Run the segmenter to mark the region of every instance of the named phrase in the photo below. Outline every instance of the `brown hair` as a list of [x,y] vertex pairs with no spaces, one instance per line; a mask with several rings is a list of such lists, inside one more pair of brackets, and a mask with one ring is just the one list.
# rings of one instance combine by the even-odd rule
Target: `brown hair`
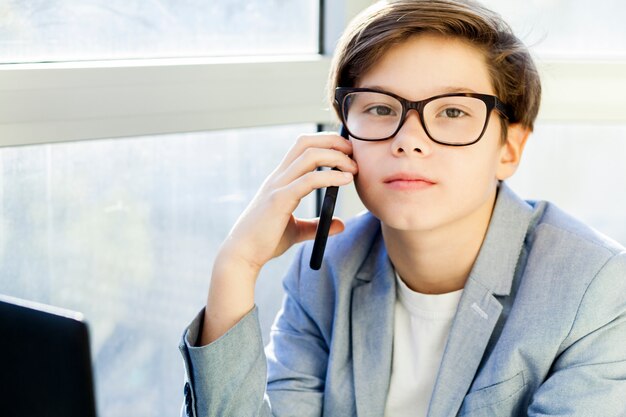
[[541,86],[538,72],[527,48],[515,35],[507,23],[497,14],[471,0],[398,0],[378,2],[358,15],[346,29],[337,46],[329,77],[329,88],[330,100],[333,104],[335,87],[351,87],[392,47],[417,34],[431,33],[463,39],[483,51],[496,95],[511,108],[512,118],[507,121],[502,117],[503,135],[505,139],[508,122],[519,123],[532,130],[539,109]]

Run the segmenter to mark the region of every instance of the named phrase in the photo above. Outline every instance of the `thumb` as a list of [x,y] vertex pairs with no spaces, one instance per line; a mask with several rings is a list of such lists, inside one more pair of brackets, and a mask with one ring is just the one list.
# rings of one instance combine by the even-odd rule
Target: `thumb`
[[[319,222],[319,218],[315,219],[297,219],[298,239],[299,242],[306,240],[311,240],[315,238],[317,227]],[[345,225],[343,221],[339,218],[333,217],[330,227],[329,231],[329,235],[335,235],[340,233],[345,230]]]
[[335,235],[340,233],[344,231],[345,230],[345,226],[344,222],[340,219],[334,217],[332,220],[329,232],[329,235]]

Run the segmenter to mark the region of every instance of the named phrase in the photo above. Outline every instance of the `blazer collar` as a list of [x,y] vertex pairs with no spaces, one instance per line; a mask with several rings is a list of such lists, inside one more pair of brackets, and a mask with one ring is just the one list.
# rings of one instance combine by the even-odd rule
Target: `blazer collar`
[[498,193],[488,230],[476,260],[470,274],[470,279],[479,283],[495,295],[500,296],[509,295],[514,275],[523,246],[526,235],[531,225],[533,214],[532,207],[516,195],[503,181],[499,186]]

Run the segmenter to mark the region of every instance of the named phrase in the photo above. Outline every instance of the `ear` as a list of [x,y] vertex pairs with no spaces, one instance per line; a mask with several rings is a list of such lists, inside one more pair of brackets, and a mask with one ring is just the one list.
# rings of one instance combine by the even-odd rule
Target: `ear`
[[525,127],[518,123],[509,125],[507,133],[507,139],[500,149],[500,158],[496,174],[497,180],[504,180],[512,176],[516,171],[519,165],[526,142],[531,132],[529,128]]

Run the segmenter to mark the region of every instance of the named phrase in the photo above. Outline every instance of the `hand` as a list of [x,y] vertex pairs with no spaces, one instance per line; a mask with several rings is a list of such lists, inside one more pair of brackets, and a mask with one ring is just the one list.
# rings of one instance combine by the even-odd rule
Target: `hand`
[[[239,218],[223,245],[216,261],[237,262],[244,263],[257,272],[271,259],[282,254],[294,244],[314,237],[318,220],[306,220],[296,218],[293,213],[301,200],[313,190],[330,186],[341,186],[350,183],[357,172],[357,164],[348,156],[352,154],[352,143],[337,134],[327,133],[300,136],[296,143],[288,152],[280,164],[265,181],[249,205]],[[329,234],[336,234],[344,229],[343,223],[338,219],[333,219]],[[340,171],[329,170],[317,171],[317,167],[337,167]]]
[[[265,181],[249,205],[240,217],[222,245],[214,263],[202,330],[199,341],[200,345],[206,345],[222,336],[253,308],[255,283],[262,266],[271,259],[283,253],[294,244],[314,237],[318,220],[304,220],[296,218],[293,213],[303,197],[318,188],[345,185],[351,182],[357,171],[357,164],[348,156],[352,154],[352,143],[337,134],[322,133],[311,135],[301,136],[279,165]],[[334,218],[330,230],[330,234],[340,233],[344,227],[340,220]],[[315,169],[322,166],[336,167],[341,171],[331,170],[319,171]]]

